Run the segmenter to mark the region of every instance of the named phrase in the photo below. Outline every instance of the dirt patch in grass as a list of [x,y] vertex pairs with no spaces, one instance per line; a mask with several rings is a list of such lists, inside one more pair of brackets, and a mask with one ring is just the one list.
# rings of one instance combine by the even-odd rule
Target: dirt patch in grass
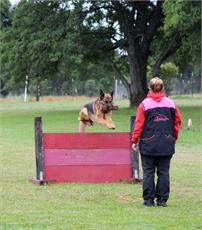
[[[79,100],[94,100],[95,98],[96,97],[79,96],[70,96],[66,95],[68,96],[41,96],[40,98],[40,102],[59,102]],[[23,97],[21,96],[17,96],[19,97],[12,97],[0,98],[0,101],[3,102],[18,102],[23,101]],[[28,97],[27,101],[30,102],[36,102],[36,101],[35,97]]]
[[92,100],[92,98],[84,96],[44,96],[46,97],[42,97],[41,100],[43,102],[59,101],[66,101],[81,100],[88,100],[86,99]]

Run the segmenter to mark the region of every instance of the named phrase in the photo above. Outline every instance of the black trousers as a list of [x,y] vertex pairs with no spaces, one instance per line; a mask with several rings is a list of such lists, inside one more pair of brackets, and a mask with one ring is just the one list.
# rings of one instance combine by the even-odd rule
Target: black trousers
[[[168,200],[170,191],[170,180],[169,176],[170,162],[172,156],[160,157],[154,156],[156,157],[141,155],[143,172],[143,198],[145,201],[149,200],[153,201],[156,197],[156,200],[161,202],[164,201],[166,202]],[[155,183],[155,171],[157,175],[157,182],[155,186]]]

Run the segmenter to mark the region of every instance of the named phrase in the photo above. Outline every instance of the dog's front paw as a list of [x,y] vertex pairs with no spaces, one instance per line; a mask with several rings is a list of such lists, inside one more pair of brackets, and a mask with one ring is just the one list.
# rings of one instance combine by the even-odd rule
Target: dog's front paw
[[111,129],[115,129],[116,128],[115,125],[111,124],[109,124],[108,123],[107,128]]

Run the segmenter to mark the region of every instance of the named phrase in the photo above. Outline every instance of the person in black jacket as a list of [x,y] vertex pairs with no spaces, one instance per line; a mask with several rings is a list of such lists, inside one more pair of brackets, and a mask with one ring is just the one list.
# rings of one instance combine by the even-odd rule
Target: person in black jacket
[[[150,90],[146,99],[143,100],[138,107],[136,116],[135,127],[132,137],[132,148],[136,149],[139,148],[141,156],[143,172],[143,197],[145,206],[154,206],[154,200],[156,197],[157,205],[165,207],[167,206],[167,201],[169,197],[170,189],[169,171],[170,165],[170,161],[175,151],[175,145],[181,125],[181,117],[180,112],[174,101],[170,99],[165,95],[164,90],[163,82],[160,78],[156,77],[151,79],[150,84]],[[158,178],[156,186],[154,180],[155,174],[155,170]]]

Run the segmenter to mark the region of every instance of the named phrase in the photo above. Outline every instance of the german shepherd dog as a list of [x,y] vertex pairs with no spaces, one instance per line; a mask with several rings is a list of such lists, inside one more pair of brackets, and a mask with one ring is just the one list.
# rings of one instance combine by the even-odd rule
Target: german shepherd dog
[[112,110],[117,110],[118,106],[113,105],[113,91],[110,93],[104,93],[101,89],[100,91],[100,96],[98,99],[93,102],[87,104],[80,110],[79,115],[79,132],[85,132],[85,130],[87,126],[91,126],[95,123],[104,125],[108,128],[111,129],[115,129],[115,125],[113,121],[112,120]]

